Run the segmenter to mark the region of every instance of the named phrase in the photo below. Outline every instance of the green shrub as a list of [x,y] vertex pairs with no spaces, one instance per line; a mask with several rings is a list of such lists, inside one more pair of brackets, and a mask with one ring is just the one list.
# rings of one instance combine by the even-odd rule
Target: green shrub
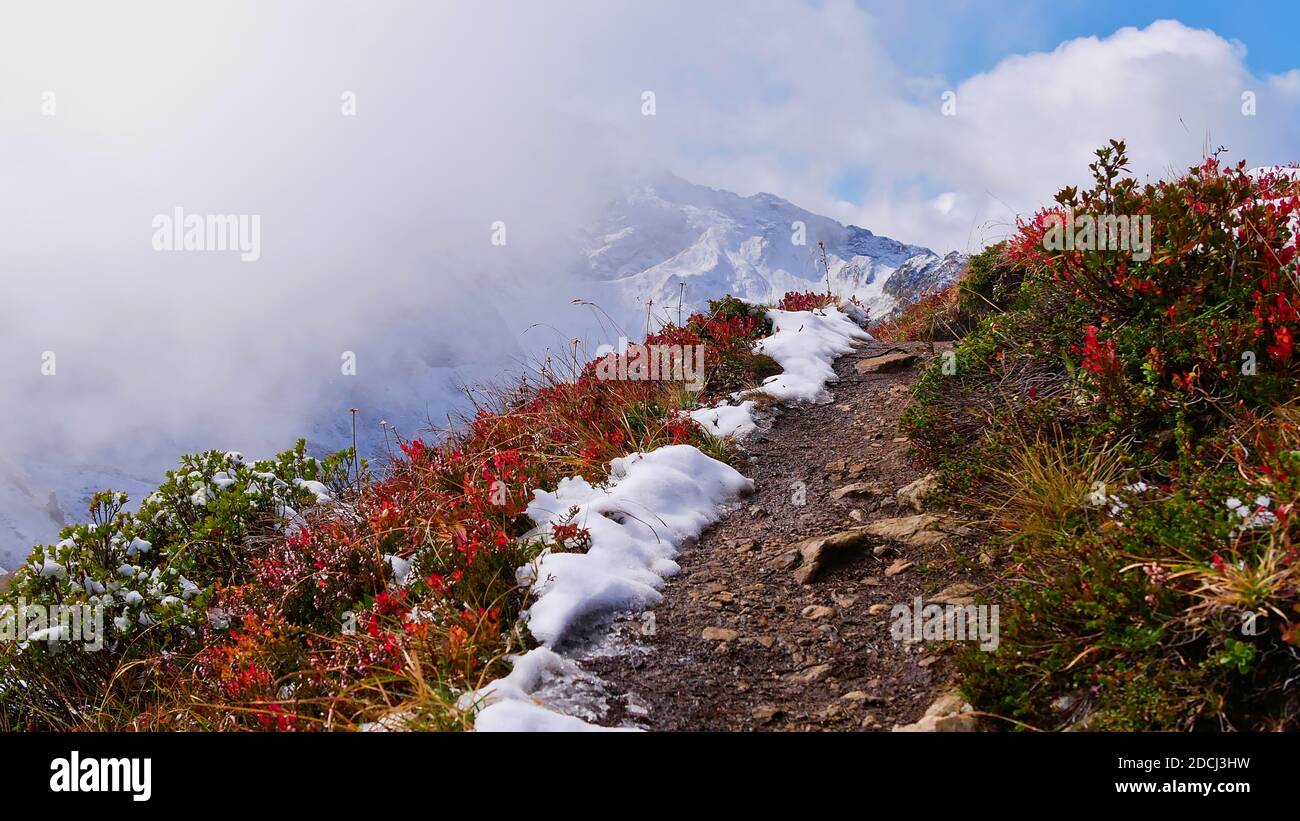
[[[964,687],[980,708],[1032,726],[1055,729],[1074,724],[1091,729],[1295,728],[1300,700],[1285,684],[1300,675],[1300,571],[1297,567],[1293,507],[1300,499],[1300,429],[1292,401],[1298,396],[1292,340],[1299,299],[1291,220],[1300,206],[1295,184],[1280,176],[1252,175],[1210,159],[1177,179],[1144,185],[1124,176],[1125,146],[1117,142],[1099,151],[1091,190],[1063,189],[1057,205],[1020,226],[1010,241],[976,256],[958,290],[958,316],[968,320],[951,360],[937,359],[914,386],[915,402],[902,421],[921,454],[940,467],[941,482],[977,507],[1016,511],[995,519],[1014,552],[1000,595],[1008,604],[998,651],[963,653]],[[1150,257],[1109,248],[1064,250],[1047,238],[1063,214],[1150,216]],[[1098,483],[1091,505],[1073,502],[1080,488]],[[1127,478],[1119,480],[1107,455],[1123,455]],[[1026,463],[1026,443],[1055,457]]]
[[[110,689],[131,690],[138,681],[121,675],[132,660],[191,650],[209,620],[209,600],[215,584],[240,579],[263,544],[273,542],[303,523],[302,512],[326,501],[346,486],[350,452],[341,452],[321,461],[307,455],[302,441],[271,460],[248,462],[238,453],[209,452],[181,457],[179,467],[131,513],[126,494],[110,491],[95,493],[88,507],[89,521],[64,528],[57,544],[36,546],[0,597],[0,609],[50,613],[52,607],[81,608],[95,616],[99,647],[79,641],[21,641],[5,645],[0,656],[0,679],[10,683],[0,722],[18,725],[36,715],[87,715],[93,699],[108,699]],[[28,682],[28,686],[14,691],[14,681]]]

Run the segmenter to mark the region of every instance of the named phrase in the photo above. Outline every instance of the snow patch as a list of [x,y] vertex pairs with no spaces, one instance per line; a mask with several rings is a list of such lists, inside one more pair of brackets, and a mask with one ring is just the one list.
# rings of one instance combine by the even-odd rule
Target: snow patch
[[755,349],[772,357],[783,369],[782,373],[768,378],[761,387],[745,393],[764,393],[781,402],[798,403],[826,403],[831,397],[825,385],[838,381],[832,365],[836,358],[853,350],[852,341],[869,340],[870,336],[846,314],[833,307],[818,311],[786,311],[774,309],[767,311],[774,324],[774,333],[759,342]]
[[713,436],[744,439],[758,428],[753,415],[754,401],[746,400],[739,405],[720,404],[713,407],[699,409],[689,412],[690,417]]
[[[547,552],[519,572],[523,580],[531,583],[537,599],[523,616],[531,633],[543,646],[512,659],[512,673],[460,698],[463,709],[476,709],[475,728],[481,731],[583,731],[604,729],[570,713],[586,712],[589,720],[599,719],[585,704],[598,699],[599,681],[552,649],[591,624],[620,611],[644,609],[659,603],[664,579],[680,570],[674,559],[679,549],[721,516],[723,504],[753,489],[753,482],[729,466],[688,445],[673,445],[612,460],[608,481],[594,486],[581,477],[563,478],[554,492],[536,490],[526,513],[538,525],[528,536],[548,539],[552,524],[573,523],[589,531],[592,544],[586,553]],[[567,696],[575,689],[589,693],[586,699]]]
[[479,732],[585,732],[634,731],[634,728],[609,728],[589,723],[578,718],[553,711],[531,701],[503,700],[488,705],[476,717],[475,730]]
[[549,534],[551,525],[571,522],[589,531],[592,545],[586,553],[545,552],[530,570],[537,599],[525,616],[531,633],[545,646],[554,646],[591,617],[628,609],[641,609],[658,604],[663,580],[679,571],[673,559],[681,546],[719,518],[722,504],[753,489],[753,482],[734,469],[688,445],[673,445],[612,460],[609,481],[595,487],[580,477],[563,478],[554,492],[537,490],[526,512],[539,526],[532,535]]
[[[768,309],[767,316],[773,321],[775,333],[758,341],[754,350],[770,355],[783,368],[783,372],[766,380],[761,388],[738,393],[733,398],[763,393],[783,402],[821,403],[831,399],[826,383],[838,381],[832,365],[838,356],[852,351],[852,341],[872,339],[860,326],[867,320],[867,313],[861,307],[848,303],[840,308],[830,307],[816,311],[787,311]],[[746,438],[757,429],[753,400],[744,400],[738,406],[725,403],[689,412],[690,417],[712,435],[740,440]]]
[[600,688],[599,680],[584,671],[575,663],[543,646],[510,658],[513,667],[511,673],[474,693],[467,694],[460,699],[462,710],[480,704],[475,721],[476,731],[585,732],[631,729],[602,727],[565,712],[557,712],[557,708],[568,707],[574,712],[583,712],[581,705],[565,705],[558,691]]

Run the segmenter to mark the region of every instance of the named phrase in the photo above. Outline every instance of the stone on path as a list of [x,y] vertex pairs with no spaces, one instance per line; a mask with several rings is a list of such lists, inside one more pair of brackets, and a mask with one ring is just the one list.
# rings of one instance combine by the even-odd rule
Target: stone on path
[[871,534],[887,540],[902,542],[908,545],[918,547],[930,546],[942,542],[951,535],[965,535],[971,531],[963,525],[935,514],[923,514],[878,520],[866,526],[865,530]]
[[959,605],[963,606],[974,603],[973,594],[980,589],[975,585],[967,582],[958,582],[948,586],[929,599],[930,603]]
[[898,725],[891,729],[895,732],[973,732],[978,730],[978,718],[971,714],[973,708],[965,700],[958,691],[954,689],[942,695],[927,708],[922,718],[912,724]]
[[801,615],[805,618],[812,620],[819,620],[828,618],[834,614],[833,608],[823,605],[810,605],[802,610]]
[[919,358],[917,354],[907,353],[890,353],[882,355],[866,358],[856,363],[855,370],[860,374],[894,372],[910,366]]
[[842,500],[847,497],[856,498],[863,498],[882,495],[883,492],[879,485],[873,482],[856,482],[838,488],[830,493],[830,498],[834,500]]
[[865,528],[856,528],[825,536],[809,538],[796,543],[790,552],[796,554],[801,563],[794,573],[796,580],[801,584],[807,584],[819,573],[829,557],[863,546],[871,539]]
[[900,504],[909,504],[918,512],[922,511],[924,497],[934,492],[938,486],[936,474],[930,473],[910,483],[897,491],[896,496]]

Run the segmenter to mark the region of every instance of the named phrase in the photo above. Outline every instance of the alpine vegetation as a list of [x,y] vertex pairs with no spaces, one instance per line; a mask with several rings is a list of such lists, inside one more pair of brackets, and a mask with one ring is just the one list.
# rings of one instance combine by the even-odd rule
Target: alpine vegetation
[[[1300,673],[1300,572],[1295,549],[1300,481],[1300,422],[1295,339],[1300,330],[1300,290],[1296,274],[1300,197],[1297,169],[1226,164],[1217,153],[1171,179],[1143,184],[1129,176],[1126,145],[1114,140],[1096,152],[1093,187],[1062,189],[1054,204],[1020,223],[1012,237],[975,256],[964,278],[945,294],[876,332],[896,337],[943,332],[958,339],[951,359],[938,360],[918,381],[903,425],[949,495],[993,523],[986,555],[1006,557],[999,650],[964,655],[962,685],[975,707],[1031,727],[1120,730],[1295,729],[1300,721],[1300,693],[1291,685]],[[1062,241],[1061,226],[1101,225],[1115,214],[1143,215],[1127,249],[1120,243]]]
[[[107,491],[93,497],[87,522],[65,528],[56,544],[37,546],[0,597],[15,612],[30,605],[92,607],[104,617],[100,649],[67,642],[0,643],[0,727],[29,729],[231,729],[468,728],[481,704],[465,696],[506,672],[506,655],[526,650],[529,640],[551,645],[599,610],[649,604],[672,567],[673,547],[696,535],[750,484],[732,467],[733,445],[692,418],[704,406],[732,407],[733,394],[791,383],[810,398],[823,386],[825,358],[866,334],[827,300],[792,295],[786,304],[819,304],[812,310],[778,311],[727,297],[646,337],[645,350],[672,350],[684,380],[606,378],[613,355],[543,370],[539,377],[500,387],[439,441],[397,437],[387,463],[374,469],[349,448],[321,460],[308,455],[304,442],[266,461],[220,450],[190,455],[132,512],[125,494]],[[733,406],[742,414],[755,406],[752,400]]]

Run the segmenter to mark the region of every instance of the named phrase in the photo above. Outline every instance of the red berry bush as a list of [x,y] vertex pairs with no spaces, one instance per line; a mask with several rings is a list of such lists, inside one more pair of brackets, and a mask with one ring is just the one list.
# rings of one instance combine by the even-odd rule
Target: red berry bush
[[[1300,574],[1295,507],[1300,498],[1300,418],[1297,414],[1297,306],[1296,231],[1300,192],[1293,169],[1255,172],[1213,156],[1174,179],[1142,184],[1128,176],[1124,143],[1114,142],[1098,151],[1089,190],[1063,189],[1052,206],[1018,225],[1013,237],[976,257],[959,288],[959,310],[972,321],[969,332],[919,380],[903,424],[922,453],[939,467],[943,487],[996,523],[987,552],[1002,557],[1004,582],[989,597],[1002,605],[1001,643],[996,653],[964,652],[965,689],[979,707],[1010,720],[1007,727],[1119,729],[1296,729],[1300,696],[1291,684],[1300,674]],[[1127,226],[1126,243],[1112,243],[1096,226]]]

